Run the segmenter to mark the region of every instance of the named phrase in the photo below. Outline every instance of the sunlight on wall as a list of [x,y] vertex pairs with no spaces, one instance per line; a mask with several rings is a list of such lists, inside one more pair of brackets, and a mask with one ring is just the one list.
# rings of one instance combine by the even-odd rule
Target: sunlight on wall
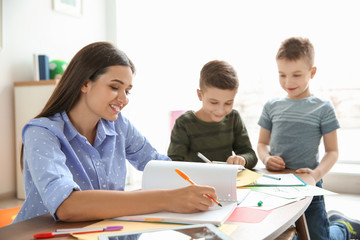
[[[315,47],[316,57],[315,61],[318,71],[311,84],[312,92],[319,96],[329,97],[330,89],[358,89],[354,94],[360,93],[360,84],[358,70],[360,51],[360,36],[357,32],[360,16],[358,12],[360,2],[355,0],[333,1],[317,0],[290,1],[286,0],[255,0],[251,1],[229,0],[220,1],[198,0],[169,1],[163,0],[145,1],[134,0],[130,1],[118,1],[118,46],[127,53],[138,68],[130,103],[124,112],[144,135],[148,137],[160,152],[166,153],[169,140],[169,115],[171,110],[196,110],[201,106],[196,96],[200,69],[207,62],[214,59],[227,60],[237,71],[240,82],[240,86],[235,107],[240,110],[249,130],[253,147],[256,148],[258,130],[257,121],[266,100],[273,97],[285,95],[278,85],[275,55],[282,41],[290,36],[308,37]],[[350,122],[360,122],[360,105],[359,100],[347,112],[352,112]],[[356,148],[346,132],[346,137],[340,137],[341,147]],[[348,117],[345,123],[340,119],[343,128],[348,128]],[[360,129],[359,123],[351,127]]]

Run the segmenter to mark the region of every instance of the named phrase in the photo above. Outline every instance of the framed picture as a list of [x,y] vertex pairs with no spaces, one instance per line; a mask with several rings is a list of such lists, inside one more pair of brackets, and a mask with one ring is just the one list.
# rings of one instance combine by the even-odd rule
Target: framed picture
[[80,17],[82,14],[82,0],[53,0],[53,10],[60,13],[69,15],[77,17]]

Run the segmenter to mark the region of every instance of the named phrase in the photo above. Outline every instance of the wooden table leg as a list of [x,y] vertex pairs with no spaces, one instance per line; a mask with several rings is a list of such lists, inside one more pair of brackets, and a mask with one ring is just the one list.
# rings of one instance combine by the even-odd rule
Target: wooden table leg
[[309,231],[308,231],[306,219],[305,214],[302,214],[298,220],[297,220],[295,224],[297,232],[298,238],[300,240],[310,240]]

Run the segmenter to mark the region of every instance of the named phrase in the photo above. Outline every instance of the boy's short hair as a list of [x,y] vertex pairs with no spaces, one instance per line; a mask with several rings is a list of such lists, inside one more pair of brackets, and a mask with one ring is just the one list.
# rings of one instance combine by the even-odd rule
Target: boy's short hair
[[287,39],[282,42],[276,56],[276,60],[287,59],[285,60],[295,61],[304,58],[312,68],[314,64],[314,48],[311,42],[306,38],[297,37],[293,37]]
[[233,67],[228,63],[224,61],[218,60],[214,60],[205,64],[202,69],[200,73],[200,89],[204,90],[207,87],[215,87],[221,89],[231,89],[229,90],[237,89],[239,85],[237,74]]

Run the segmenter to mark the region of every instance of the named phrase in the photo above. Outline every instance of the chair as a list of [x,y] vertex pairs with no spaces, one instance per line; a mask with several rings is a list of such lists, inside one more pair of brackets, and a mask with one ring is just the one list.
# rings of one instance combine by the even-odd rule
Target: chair
[[13,219],[14,220],[21,208],[21,206],[16,207],[3,209],[0,209],[0,227],[3,227],[12,223]]
[[186,112],[186,110],[173,110],[175,111],[171,111],[170,114],[170,134],[172,130],[176,120],[179,116]]
[[294,226],[290,226],[288,229],[275,239],[278,240],[292,240],[296,233],[296,228]]
[[294,235],[296,234],[298,235],[298,239],[305,240],[309,240],[310,238],[309,231],[308,231],[306,219],[305,214],[302,214],[297,221],[296,220],[295,226],[291,226],[277,238],[275,239],[278,240],[289,240],[293,239]]

